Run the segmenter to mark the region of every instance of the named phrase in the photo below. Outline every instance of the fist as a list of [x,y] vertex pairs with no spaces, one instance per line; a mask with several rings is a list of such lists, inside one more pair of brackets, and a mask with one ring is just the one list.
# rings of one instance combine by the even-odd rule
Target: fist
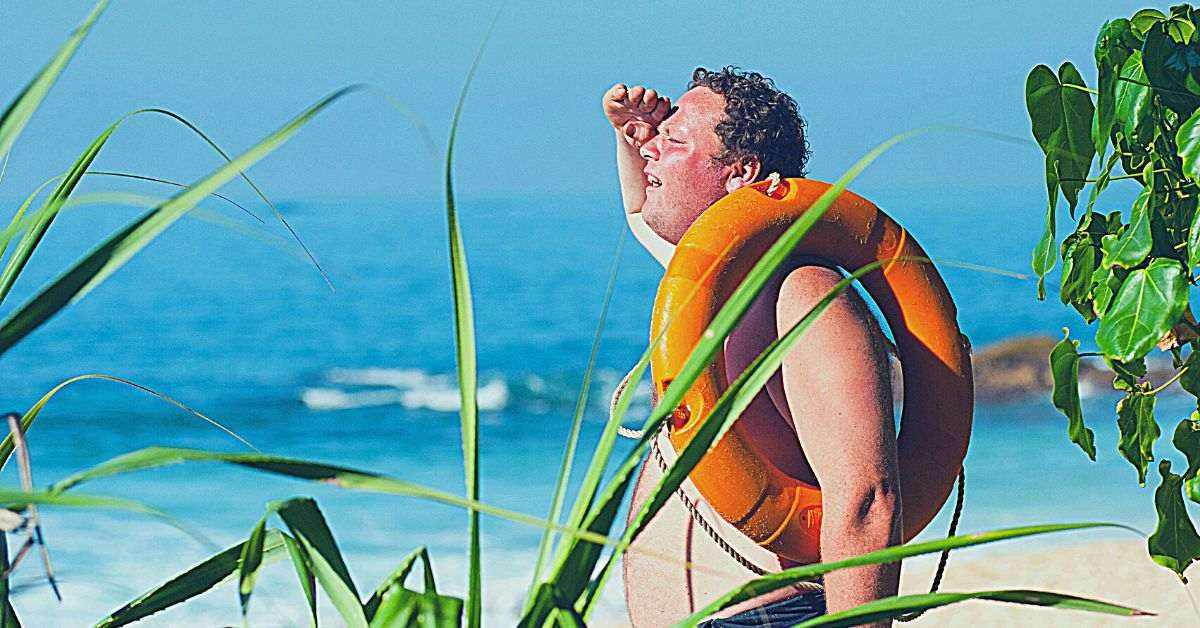
[[635,147],[639,147],[656,135],[658,126],[668,114],[671,106],[669,98],[660,95],[653,89],[648,89],[640,85],[629,88],[625,84],[619,83],[609,89],[603,96],[603,112],[612,126],[621,132],[626,141]]

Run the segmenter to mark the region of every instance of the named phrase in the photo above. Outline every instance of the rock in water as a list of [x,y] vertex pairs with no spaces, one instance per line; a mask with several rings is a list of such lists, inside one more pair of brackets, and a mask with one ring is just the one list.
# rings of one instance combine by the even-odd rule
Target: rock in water
[[[1059,339],[1049,336],[1036,335],[1011,338],[976,350],[972,357],[976,400],[981,403],[1012,401],[1036,394],[1049,396],[1053,383],[1048,357]],[[1113,375],[1099,358],[1084,359],[1079,363],[1080,394],[1086,396],[1092,392],[1112,390]],[[1143,381],[1161,382],[1170,378],[1173,373],[1169,359],[1163,356],[1150,356],[1148,360],[1149,371]]]

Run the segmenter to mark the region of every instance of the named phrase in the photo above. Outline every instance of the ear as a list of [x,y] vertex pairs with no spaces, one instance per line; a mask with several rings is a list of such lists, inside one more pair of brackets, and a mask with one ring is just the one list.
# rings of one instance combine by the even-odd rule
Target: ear
[[726,189],[727,193],[731,193],[741,188],[749,185],[757,180],[761,171],[761,163],[757,157],[750,156],[740,159],[729,166],[730,170],[727,176],[726,185]]

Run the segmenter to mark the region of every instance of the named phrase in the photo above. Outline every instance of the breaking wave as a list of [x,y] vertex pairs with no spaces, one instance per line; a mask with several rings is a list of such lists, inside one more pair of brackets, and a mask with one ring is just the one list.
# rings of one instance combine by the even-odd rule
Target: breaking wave
[[[332,368],[322,374],[319,383],[302,388],[299,399],[309,409],[315,411],[331,411],[380,406],[401,406],[407,409],[454,413],[460,409],[460,395],[455,374],[430,373],[417,369],[372,367],[368,368]],[[477,396],[479,409],[486,412],[517,409],[535,413],[572,412],[581,382],[579,373],[562,373],[549,375],[529,374],[521,376],[481,373]],[[597,369],[593,375],[588,401],[590,414],[598,410],[606,410],[613,392],[625,373],[614,369]],[[645,418],[643,413],[649,408],[650,384],[644,380],[635,392],[627,419]]]

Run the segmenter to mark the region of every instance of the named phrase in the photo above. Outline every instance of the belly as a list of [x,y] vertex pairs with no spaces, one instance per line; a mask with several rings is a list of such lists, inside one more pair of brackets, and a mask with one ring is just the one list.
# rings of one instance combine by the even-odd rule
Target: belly
[[[673,495],[639,536],[623,559],[626,597],[631,620],[635,626],[659,626],[673,624],[710,603],[724,593],[758,576],[739,561],[733,554],[767,572],[778,572],[782,567],[777,556],[763,549],[725,522],[706,505],[696,507],[711,532],[700,523],[678,495]],[[634,490],[631,513],[636,512],[664,475],[652,452],[643,466]],[[794,595],[795,591],[789,588],[758,597],[716,614],[719,618],[732,615],[747,609]],[[685,483],[684,492],[693,504],[700,504],[695,488]],[[674,455],[668,449],[663,456],[670,465]],[[714,534],[722,539],[727,548],[714,539]]]

